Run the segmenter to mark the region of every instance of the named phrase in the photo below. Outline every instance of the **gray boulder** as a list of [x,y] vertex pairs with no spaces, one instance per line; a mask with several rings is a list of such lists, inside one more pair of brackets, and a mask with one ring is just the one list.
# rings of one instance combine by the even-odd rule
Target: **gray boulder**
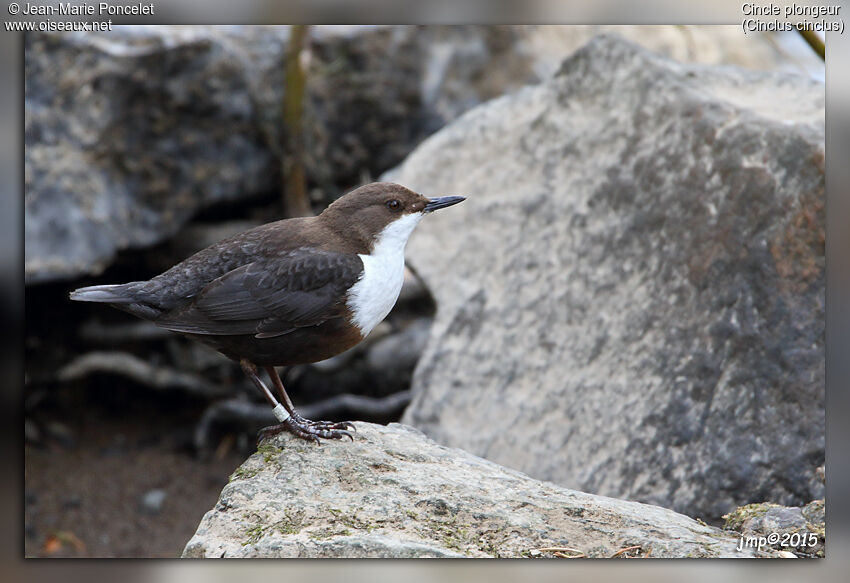
[[149,246],[170,236],[198,210],[212,204],[258,194],[272,188],[275,161],[254,118],[256,114],[249,82],[242,63],[212,37],[179,27],[172,29],[129,27],[102,34],[29,34],[25,36],[25,271],[27,284],[58,280],[101,272],[121,249]]
[[320,447],[285,434],[267,442],[234,473],[216,505],[205,516],[184,550],[183,557],[373,557],[396,558],[433,557],[526,557],[585,556],[720,557],[776,556],[774,552],[736,551],[737,537],[666,509],[577,492],[534,479],[459,450],[442,447],[411,428],[396,424],[387,427],[358,422],[354,442],[326,442]]
[[801,77],[752,72],[736,68],[683,65],[652,54],[615,36],[598,37],[563,63],[555,79],[477,107],[423,143],[399,168],[385,176],[423,193],[466,195],[467,202],[424,223],[409,242],[408,257],[439,305],[431,339],[413,377],[414,398],[403,419],[443,444],[462,448],[535,477],[585,491],[657,504],[715,521],[740,504],[768,500],[795,506],[824,495],[815,470],[824,460],[824,86]]

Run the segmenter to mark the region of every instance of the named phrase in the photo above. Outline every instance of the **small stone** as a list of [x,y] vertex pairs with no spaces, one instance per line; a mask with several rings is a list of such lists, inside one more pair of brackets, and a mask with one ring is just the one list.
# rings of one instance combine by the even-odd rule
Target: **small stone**
[[166,491],[161,489],[154,489],[147,492],[142,496],[140,504],[140,510],[144,513],[154,515],[160,513],[164,502],[167,496]]

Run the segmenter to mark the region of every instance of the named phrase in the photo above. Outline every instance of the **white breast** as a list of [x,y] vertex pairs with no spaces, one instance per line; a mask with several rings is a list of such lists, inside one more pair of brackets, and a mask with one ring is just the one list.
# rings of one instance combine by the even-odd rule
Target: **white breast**
[[408,238],[422,217],[422,213],[414,213],[405,216],[389,224],[379,236],[370,255],[360,254],[364,267],[361,277],[349,291],[347,305],[352,312],[354,325],[357,325],[364,337],[390,312],[398,297],[402,286],[404,275],[404,251]]

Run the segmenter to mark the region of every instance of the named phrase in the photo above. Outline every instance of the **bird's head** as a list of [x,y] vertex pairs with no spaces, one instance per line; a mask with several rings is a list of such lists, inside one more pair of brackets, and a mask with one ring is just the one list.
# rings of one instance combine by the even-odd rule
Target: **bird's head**
[[343,229],[350,235],[356,234],[371,251],[380,240],[387,244],[400,245],[402,249],[416,226],[425,215],[436,210],[456,204],[464,200],[462,196],[448,196],[429,198],[395,183],[383,182],[375,182],[360,187],[344,195],[329,206],[320,216],[338,229]]

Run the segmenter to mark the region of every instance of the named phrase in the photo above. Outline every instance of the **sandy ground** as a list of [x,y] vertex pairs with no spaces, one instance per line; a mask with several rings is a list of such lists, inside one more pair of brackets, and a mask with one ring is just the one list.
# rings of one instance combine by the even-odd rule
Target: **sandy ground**
[[[25,454],[25,556],[33,557],[179,557],[205,512],[212,508],[229,475],[247,456],[224,446],[202,459],[192,453],[188,440],[194,417],[200,412],[183,409],[178,413],[139,409],[117,420],[109,411],[93,407],[73,420],[64,419],[65,438],[47,437],[38,445],[27,444]],[[146,493],[149,499],[147,505],[143,501]],[[157,510],[157,497],[162,500]]]

